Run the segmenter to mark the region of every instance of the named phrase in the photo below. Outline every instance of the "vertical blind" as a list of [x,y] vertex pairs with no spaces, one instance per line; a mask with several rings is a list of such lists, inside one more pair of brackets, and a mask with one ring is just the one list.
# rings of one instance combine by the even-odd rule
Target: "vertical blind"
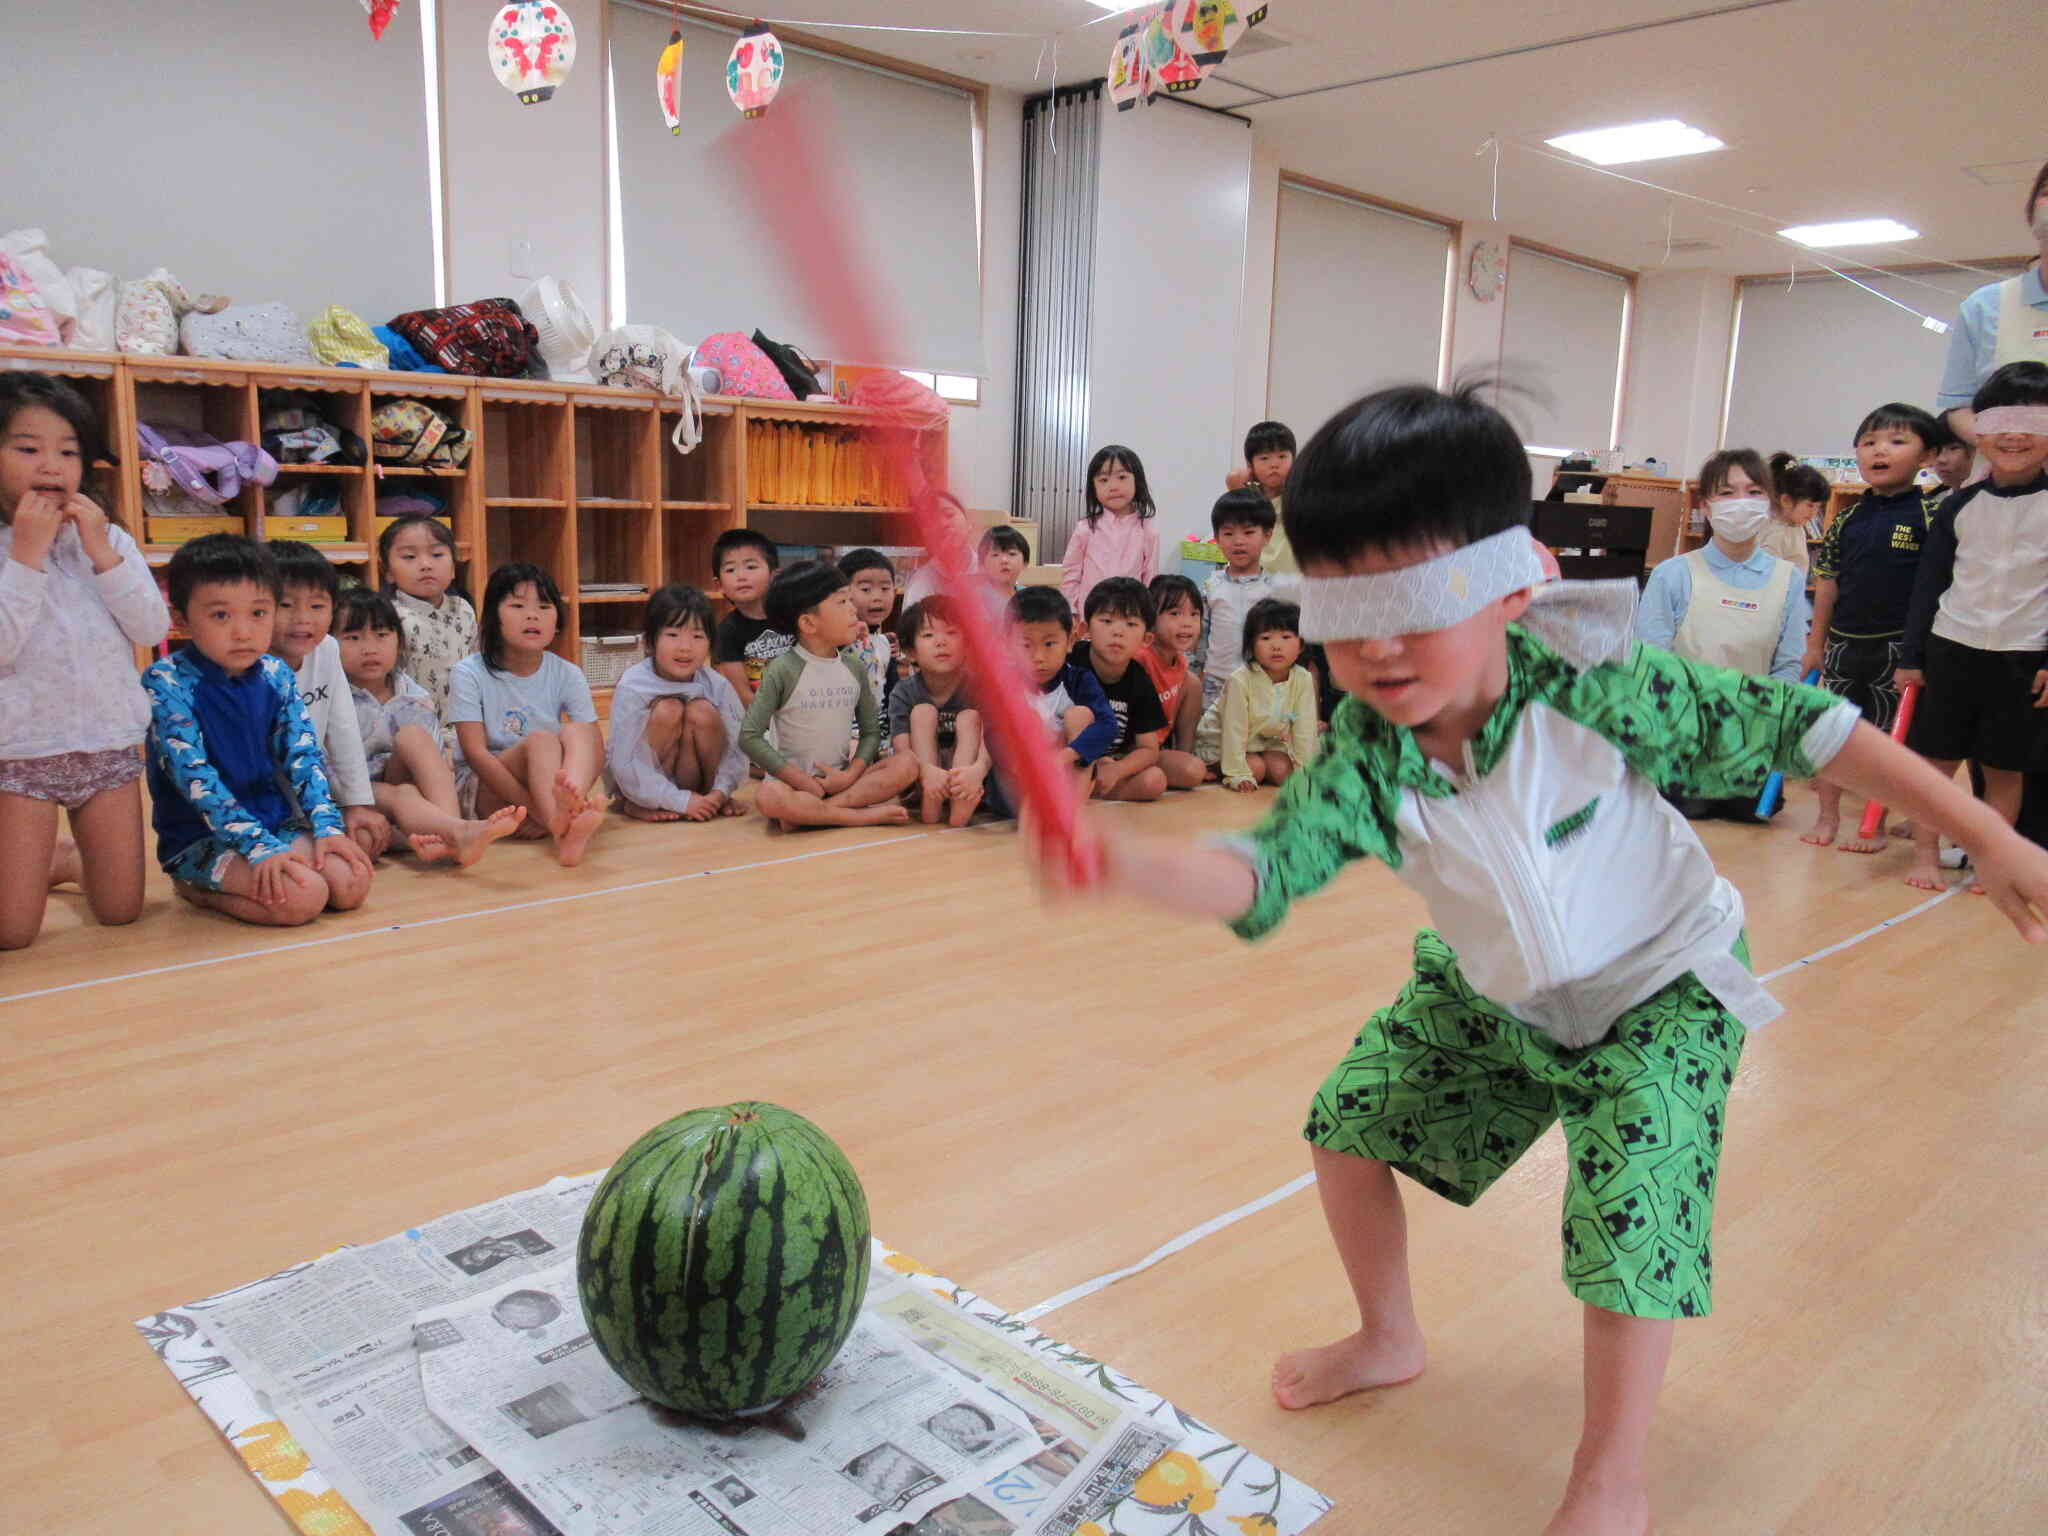
[[777,106],[804,96],[830,126],[835,162],[855,224],[851,237],[885,291],[870,297],[887,317],[884,335],[900,356],[853,358],[833,328],[832,306],[791,290],[780,265],[761,246],[750,210],[736,207],[718,158],[729,152],[727,135],[748,129],[728,99],[723,76],[736,33],[684,21],[680,135],[671,134],[655,103],[654,68],[673,26],[667,9],[614,4],[612,34],[626,309],[630,321],[664,326],[689,345],[716,331],[759,329],[826,359],[978,376],[984,372],[980,323],[979,221],[974,170],[974,98],[962,90],[791,48]]
[[1024,106],[1024,177],[1021,240],[1017,410],[1012,502],[1014,515],[1039,520],[1041,552],[1063,551],[1082,501],[1088,451],[1090,335],[1093,297],[1102,82],[1029,99]]
[[1621,362],[1625,351],[1629,281],[1610,272],[1543,253],[1516,242],[1511,248],[1505,295],[1503,366],[1510,382],[1530,385],[1538,397],[1510,410],[1522,418],[1527,442],[1539,446],[1597,451],[1613,447]]
[[1279,190],[1268,410],[1304,440],[1343,405],[1372,390],[1398,383],[1437,383],[1442,366],[1453,229],[1447,224],[1417,218],[1285,180]]

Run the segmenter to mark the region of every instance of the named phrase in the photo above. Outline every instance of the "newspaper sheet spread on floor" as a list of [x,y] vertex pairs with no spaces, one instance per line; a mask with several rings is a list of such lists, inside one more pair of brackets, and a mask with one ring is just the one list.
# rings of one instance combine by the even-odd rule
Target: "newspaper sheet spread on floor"
[[1266,1536],[1295,1536],[1328,1509],[1328,1500],[1099,1362],[1081,1356],[880,1244],[860,1325],[822,1383],[795,1398],[778,1420],[724,1434],[651,1408],[609,1370],[590,1343],[575,1289],[572,1254],[599,1173],[527,1190],[140,1321],[137,1328],[308,1536],[781,1536],[1086,1536],[1186,1531],[1185,1516],[1208,1512]]

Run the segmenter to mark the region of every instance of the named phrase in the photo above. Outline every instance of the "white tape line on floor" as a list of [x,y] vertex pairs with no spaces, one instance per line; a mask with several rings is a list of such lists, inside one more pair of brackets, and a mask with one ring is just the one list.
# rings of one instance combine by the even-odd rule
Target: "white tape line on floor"
[[[1250,1202],[1198,1226],[1168,1241],[1132,1265],[1096,1276],[1016,1314],[1020,1320],[1029,1322],[1142,1272],[1210,1236],[1315,1184],[1315,1175],[1309,1172]],[[1929,910],[1952,897],[1961,886],[1954,886],[1891,918],[1758,977],[1763,982],[1774,980],[1861,943]]]

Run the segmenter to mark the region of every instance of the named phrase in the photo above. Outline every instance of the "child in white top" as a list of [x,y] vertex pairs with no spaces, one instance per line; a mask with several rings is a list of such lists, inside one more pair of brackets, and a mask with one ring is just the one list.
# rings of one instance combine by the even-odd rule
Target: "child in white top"
[[1255,604],[1243,623],[1243,661],[1198,727],[1197,755],[1219,766],[1223,783],[1233,791],[1248,792],[1264,784],[1279,786],[1315,756],[1319,736],[1314,678],[1300,662],[1303,648],[1298,604],[1270,598]]
[[375,805],[405,833],[415,854],[424,862],[448,861],[465,868],[475,863],[491,843],[515,833],[527,814],[523,806],[503,806],[484,819],[475,818],[476,778],[467,768],[453,768],[441,749],[442,726],[426,690],[401,671],[401,623],[394,603],[384,595],[359,586],[340,593],[332,643],[337,646]]
[[[151,722],[149,703],[138,685],[132,647],[157,645],[168,631],[169,613],[135,542],[80,490],[86,458],[98,436],[90,408],[72,387],[42,374],[0,373],[0,949],[25,948],[40,932],[50,884],[78,881],[98,922],[128,924],[140,915],[145,870],[138,748]],[[67,810],[75,843],[58,840],[58,807]]]
[[[887,557],[873,548],[858,548],[841,557],[837,567],[848,580],[860,625],[851,649],[866,668],[878,703],[886,700],[899,672],[899,657],[890,623],[897,599],[895,572]],[[880,749],[885,755],[894,748],[885,738]]]
[[553,837],[559,862],[566,868],[579,864],[602,821],[608,800],[588,794],[604,768],[604,748],[587,679],[582,669],[551,653],[564,605],[553,579],[536,565],[512,562],[493,571],[485,593],[480,652],[457,663],[450,680],[448,719],[455,727],[463,758],[479,778],[475,810],[485,817],[506,806],[524,806],[527,813],[516,835],[531,839]]
[[453,534],[440,519],[417,513],[403,516],[386,528],[379,540],[379,560],[385,587],[400,615],[408,675],[428,690],[438,715],[447,720],[450,681],[455,665],[478,649],[479,629],[477,612],[456,587],[458,578],[457,549]]
[[347,834],[374,860],[388,850],[392,840],[392,824],[375,803],[357,718],[338,645],[331,632],[339,586],[335,568],[318,549],[297,540],[268,540],[267,546],[276,563],[282,587],[270,650],[294,670],[307,717],[322,749],[330,792],[341,809]]
[[1203,591],[1205,628],[1202,697],[1205,710],[1217,702],[1226,684],[1243,663],[1244,620],[1254,606],[1275,594],[1274,576],[1263,567],[1262,555],[1277,523],[1272,505],[1256,490],[1248,488],[1226,492],[1211,509],[1212,532],[1226,559],[1225,567],[1208,577]]
[[1061,590],[1073,612],[1083,611],[1087,594],[1098,581],[1111,576],[1127,576],[1146,586],[1158,571],[1158,535],[1154,521],[1157,510],[1140,459],[1131,448],[1113,443],[1098,450],[1091,459],[1086,476],[1086,508],[1080,521],[1075,525],[1064,556]]
[[712,663],[714,624],[709,598],[695,587],[675,582],[655,592],[647,603],[643,634],[648,656],[628,670],[613,691],[607,770],[627,816],[651,822],[701,821],[746,814],[734,794],[747,778],[747,765],[738,743],[744,712],[736,690]]

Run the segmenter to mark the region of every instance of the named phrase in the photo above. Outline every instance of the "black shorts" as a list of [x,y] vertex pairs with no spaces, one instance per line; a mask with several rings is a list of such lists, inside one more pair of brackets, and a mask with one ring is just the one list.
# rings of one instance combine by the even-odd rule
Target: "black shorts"
[[1855,638],[1840,636],[1830,631],[1823,653],[1821,686],[1854,704],[1865,719],[1887,735],[1894,728],[1900,695],[1893,676],[1900,662],[1902,638]]
[[1908,744],[1921,755],[1940,761],[1973,760],[1990,769],[2031,773],[2048,769],[2048,711],[2033,707],[2034,676],[2048,664],[2048,652],[1989,652],[1930,635],[1926,644],[1924,667],[1925,686],[1909,731]]

